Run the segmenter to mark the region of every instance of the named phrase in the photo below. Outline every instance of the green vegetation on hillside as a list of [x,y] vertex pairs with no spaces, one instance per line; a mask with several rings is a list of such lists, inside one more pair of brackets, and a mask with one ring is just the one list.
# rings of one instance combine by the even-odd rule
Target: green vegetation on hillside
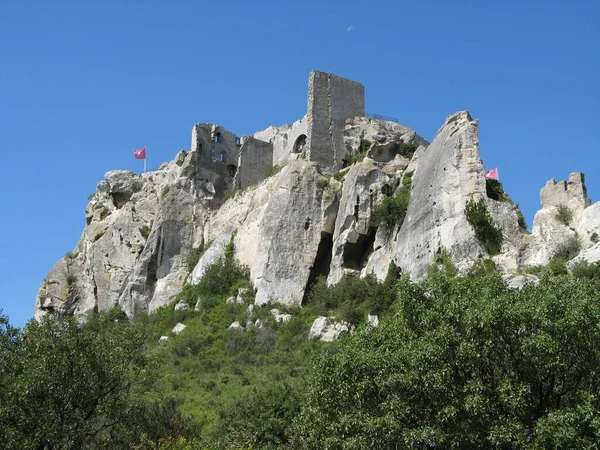
[[[23,332],[12,328],[4,316],[0,317],[0,441],[6,449],[224,449],[505,448],[526,449],[593,448],[600,438],[600,303],[599,296],[600,264],[578,263],[569,274],[566,267],[539,269],[540,284],[517,291],[507,290],[492,261],[482,259],[465,277],[459,278],[447,252],[440,249],[425,281],[413,283],[393,266],[382,284],[372,277],[344,279],[329,288],[323,278],[316,281],[303,308],[274,307],[292,316],[288,322],[277,322],[271,305],[248,307],[253,302],[248,270],[236,262],[232,242],[226,247],[224,257],[208,268],[198,286],[187,285],[172,304],[130,323],[118,308],[91,318],[85,325],[57,316],[29,324]],[[331,344],[307,339],[315,317],[334,316],[357,325],[356,331]],[[379,314],[379,328],[365,325],[367,314]],[[185,300],[192,308],[174,311],[174,303]],[[241,292],[246,299],[241,304],[225,300]],[[179,321],[187,327],[176,336],[170,331]],[[236,321],[241,328],[229,328]]]

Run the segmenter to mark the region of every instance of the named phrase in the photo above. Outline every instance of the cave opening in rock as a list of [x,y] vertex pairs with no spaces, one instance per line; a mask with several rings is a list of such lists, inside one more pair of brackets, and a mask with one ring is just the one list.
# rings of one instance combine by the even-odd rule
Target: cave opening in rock
[[118,209],[122,208],[130,199],[132,194],[119,192],[115,192],[110,194],[114,206]]
[[301,134],[296,140],[294,144],[293,151],[295,153],[301,153],[305,148],[307,137],[305,134]]
[[323,232],[321,234],[321,238],[314,261],[309,274],[302,301],[302,305],[305,305],[308,300],[310,294],[310,290],[319,276],[326,277],[328,276],[332,258],[333,240],[333,235],[329,233]]
[[368,256],[372,253],[375,236],[375,229],[370,229],[367,235],[361,233],[355,243],[348,242],[344,245],[343,256],[343,264],[342,262],[343,268],[358,271],[362,270],[367,261]]

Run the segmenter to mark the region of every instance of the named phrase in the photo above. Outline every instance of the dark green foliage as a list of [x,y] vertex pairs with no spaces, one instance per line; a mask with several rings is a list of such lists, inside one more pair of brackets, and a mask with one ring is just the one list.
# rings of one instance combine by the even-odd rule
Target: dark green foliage
[[402,141],[393,148],[394,152],[410,160],[420,145],[416,143],[406,143]]
[[143,226],[139,228],[140,235],[145,239],[148,239],[149,236],[151,231],[150,227],[146,225],[143,225]]
[[94,236],[94,237],[93,241],[95,242],[97,241],[104,235],[105,231],[104,230],[99,232]]
[[575,278],[580,279],[586,279],[591,280],[595,283],[596,287],[600,290],[600,262],[589,263],[584,260],[580,261],[572,267],[572,274]]
[[352,158],[352,164],[359,162],[361,162],[365,157],[372,144],[372,142],[368,140],[362,139],[361,139],[359,147],[359,153]]
[[75,259],[79,256],[79,252],[68,252],[65,254],[65,258],[68,259]]
[[240,280],[249,279],[249,272],[248,268],[241,266],[236,260],[234,256],[233,245],[233,237],[231,241],[225,248],[225,258],[221,258],[215,263],[207,268],[202,278],[196,287],[196,292],[207,296],[222,295],[230,293],[231,288]]
[[590,237],[590,241],[595,244],[596,243],[600,240],[600,238],[597,232],[593,232]]
[[329,178],[325,177],[323,178],[318,179],[316,183],[318,187],[322,188],[322,189],[326,188],[329,184]]
[[372,143],[371,141],[365,139],[361,139],[359,147],[359,153],[366,153],[369,149],[371,147]]
[[387,197],[374,208],[371,219],[371,223],[374,228],[382,228],[388,230],[392,230],[396,224],[401,227],[406,215],[410,198],[411,183],[412,177],[412,171],[403,177],[402,184],[393,197]]
[[302,412],[297,421],[298,432],[308,449],[421,448],[459,449],[468,448],[594,448],[600,435],[600,399],[597,394],[600,383],[600,313],[597,294],[592,283],[567,277],[544,277],[539,286],[528,286],[520,291],[508,291],[498,274],[486,273],[470,278],[448,278],[440,273],[421,284],[412,284],[407,280],[400,280],[398,302],[393,306],[396,313],[377,328],[360,330],[342,341],[336,352],[322,353],[314,362],[313,375],[307,386]]
[[504,202],[511,201],[509,197],[505,192],[502,185],[498,180],[490,179],[486,179],[486,193],[487,197],[497,201]]
[[68,273],[66,276],[66,282],[68,287],[72,286],[75,282],[77,279],[76,275],[72,274],[73,273]]
[[384,283],[380,283],[371,275],[364,278],[352,277],[346,277],[336,284],[328,287],[325,278],[319,278],[312,288],[309,297],[308,303],[317,314],[326,315],[331,312],[341,319],[355,325],[361,323],[368,314],[380,314],[388,310],[395,299],[395,286],[400,276],[400,270],[393,263],[388,270],[388,274]]
[[134,417],[132,411],[137,410],[136,401],[132,396],[134,387],[142,384],[146,365],[141,337],[130,325],[104,322],[101,328],[96,320],[91,320],[86,326],[81,326],[73,319],[62,319],[51,317],[38,322],[30,321],[23,334],[14,334],[8,339],[2,338],[2,366],[10,365],[0,370],[0,441],[5,449],[59,449],[104,448],[103,442],[112,439],[110,434],[120,426],[130,424]]
[[493,224],[491,216],[488,211],[484,199],[477,200],[471,199],[466,203],[465,210],[466,218],[473,228],[477,239],[491,257],[492,256],[500,253],[503,240],[502,229]]
[[348,169],[344,169],[337,172],[332,176],[338,181],[342,181],[345,176],[348,172]]
[[433,260],[432,264],[428,268],[428,276],[436,276],[441,273],[448,277],[454,277],[459,273],[452,261],[450,253],[444,248],[440,248],[436,253]]
[[558,204],[557,209],[556,219],[563,224],[567,226],[571,223],[573,216],[571,209],[567,206],[563,204]]

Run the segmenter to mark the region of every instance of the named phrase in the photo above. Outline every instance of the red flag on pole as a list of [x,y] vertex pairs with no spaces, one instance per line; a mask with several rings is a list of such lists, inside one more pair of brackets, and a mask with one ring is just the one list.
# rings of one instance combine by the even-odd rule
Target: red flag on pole
[[146,147],[136,150],[134,150],[134,157],[137,159],[146,159]]
[[489,179],[498,180],[498,169],[496,168],[488,170],[485,173],[485,178]]

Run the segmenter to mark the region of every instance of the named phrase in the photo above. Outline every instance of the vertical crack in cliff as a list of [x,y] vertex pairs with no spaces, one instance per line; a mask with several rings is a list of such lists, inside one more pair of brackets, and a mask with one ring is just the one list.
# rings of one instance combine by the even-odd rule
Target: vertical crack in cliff
[[327,277],[328,276],[332,258],[333,242],[333,235],[326,232],[322,232],[321,237],[313,265],[312,265],[306,285],[302,301],[302,305],[305,305],[307,301],[313,284],[319,276]]

